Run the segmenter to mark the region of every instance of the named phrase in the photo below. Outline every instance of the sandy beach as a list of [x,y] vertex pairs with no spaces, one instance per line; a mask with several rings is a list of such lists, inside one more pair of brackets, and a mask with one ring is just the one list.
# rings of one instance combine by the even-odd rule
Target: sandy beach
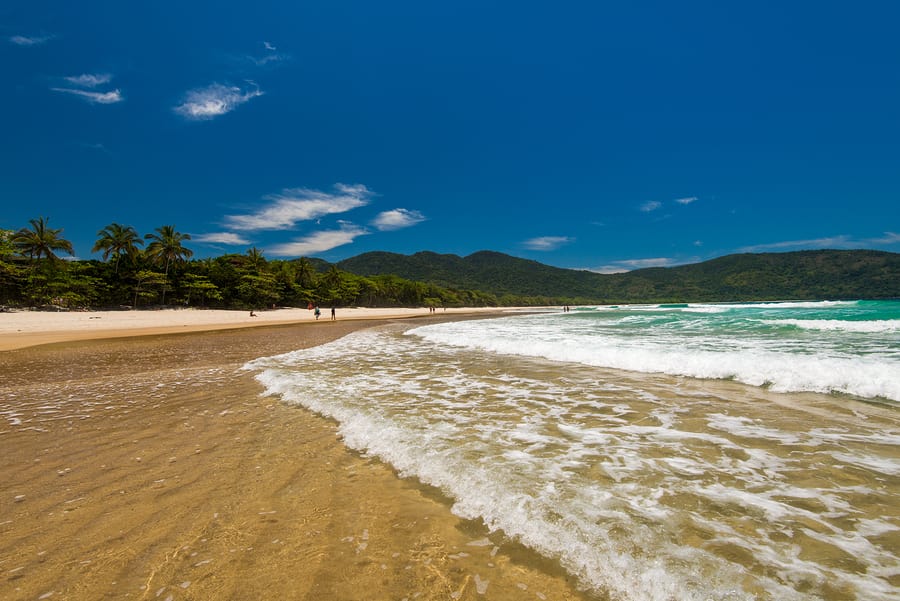
[[[0,314],[0,351],[22,348],[55,342],[208,331],[272,325],[285,325],[317,322],[312,310],[293,308],[266,311],[256,311],[252,317],[248,311],[189,309],[178,309],[126,311],[91,311],[69,312],[16,311]],[[497,312],[497,308],[458,308],[438,309],[437,313],[431,314],[428,308],[353,308],[336,308],[334,317],[339,321],[367,319],[392,319],[435,315],[465,315]],[[330,307],[323,307],[318,321],[331,321]]]
[[440,492],[396,475],[387,465],[345,449],[332,421],[261,395],[261,386],[240,366],[254,358],[318,345],[358,329],[409,319],[411,324],[483,315],[479,312],[429,315],[427,309],[380,313],[339,308],[335,323],[325,311],[317,324],[309,311],[271,311],[250,319],[247,313],[191,311],[50,314],[16,313],[0,315],[0,374],[0,598],[7,599],[398,599],[583,599],[559,568],[475,522],[458,519]]

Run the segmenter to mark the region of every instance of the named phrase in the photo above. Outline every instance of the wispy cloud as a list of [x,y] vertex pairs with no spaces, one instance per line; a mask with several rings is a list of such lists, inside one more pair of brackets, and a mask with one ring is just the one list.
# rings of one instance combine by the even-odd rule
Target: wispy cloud
[[239,234],[228,232],[220,232],[218,233],[209,233],[196,236],[192,240],[202,243],[220,244],[227,245],[248,245],[252,242]]
[[372,225],[381,231],[395,230],[412,226],[426,220],[425,216],[419,211],[398,208],[396,209],[382,212],[372,221]]
[[102,143],[94,143],[84,142],[77,145],[82,148],[88,150],[94,151],[98,151],[107,154],[111,154],[111,151]]
[[617,262],[617,264],[629,267],[633,269],[639,269],[653,267],[664,267],[673,265],[677,263],[676,259],[668,258],[648,258],[644,259],[625,260]]
[[268,248],[267,251],[274,256],[308,256],[315,253],[322,252],[353,242],[357,237],[370,233],[366,229],[349,223],[343,222],[339,230],[328,230],[316,232],[297,240]]
[[255,56],[251,55],[246,57],[252,63],[259,67],[263,67],[270,66],[274,64],[290,60],[290,55],[278,51],[277,47],[272,43],[268,41],[263,41],[262,44],[264,52],[261,56]]
[[685,263],[685,261],[681,261],[671,258],[661,258],[656,258],[636,259],[615,261],[607,265],[595,268],[589,268],[588,270],[598,273],[609,274],[621,273],[639,269],[655,267],[669,267]]
[[885,232],[884,237],[880,238],[875,238],[868,240],[873,244],[887,245],[894,244],[900,244],[900,234],[892,232]]
[[[639,210],[647,213],[655,211],[663,207],[664,203],[660,201],[648,201],[639,206]],[[669,202],[684,206],[694,203],[699,199],[697,196],[692,196],[686,197],[677,198],[671,201],[666,201],[665,205],[670,203]]]
[[95,104],[113,104],[124,101],[124,97],[119,89],[107,91],[95,90],[98,86],[107,85],[113,78],[112,74],[104,73],[97,74],[83,74],[75,76],[68,76],[63,78],[67,83],[75,87],[63,87],[61,86],[49,88],[53,91],[76,96],[88,102]]
[[872,238],[857,238],[847,235],[841,235],[812,239],[785,241],[747,246],[740,248],[736,251],[749,253],[784,250],[817,249],[835,248],[841,249],[870,247],[876,245],[887,245],[900,244],[900,234],[886,231],[882,237]]
[[284,189],[281,193],[263,197],[271,204],[254,213],[246,215],[229,215],[224,218],[226,226],[238,230],[284,230],[293,228],[298,222],[316,219],[323,216],[342,213],[368,204],[372,193],[363,185],[353,185],[335,184],[333,194],[305,188]]
[[13,35],[8,38],[9,42],[16,45],[28,47],[33,46],[41,45],[51,40],[54,36],[50,35],[40,36],[33,36]]
[[107,84],[112,80],[113,76],[107,73],[102,73],[98,74],[84,74],[76,76],[70,76],[63,78],[71,84],[79,87],[88,88],[94,88],[98,86]]
[[750,253],[778,250],[806,248],[844,248],[848,246],[858,245],[860,243],[854,243],[849,236],[843,235],[838,236],[801,240],[785,241],[747,246],[739,248],[737,252]]
[[554,250],[566,244],[573,242],[575,239],[571,237],[563,236],[544,236],[530,239],[523,242],[524,247],[531,250],[542,251],[549,251]]
[[52,91],[73,95],[79,97],[88,102],[95,104],[114,104],[125,100],[118,88],[108,92],[100,92],[70,88],[52,87]]
[[228,86],[215,83],[206,87],[190,90],[186,93],[183,102],[173,108],[174,112],[189,120],[210,120],[230,112],[252,99],[264,94],[259,88],[244,90],[236,86]]

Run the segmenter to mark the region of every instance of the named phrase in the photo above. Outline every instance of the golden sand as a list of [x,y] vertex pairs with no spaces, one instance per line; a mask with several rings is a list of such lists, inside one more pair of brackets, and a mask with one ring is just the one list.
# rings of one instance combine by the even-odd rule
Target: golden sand
[[[184,333],[276,325],[286,325],[331,321],[331,308],[323,307],[317,320],[312,310],[293,308],[251,312],[207,309],[166,309],[160,310],[55,312],[17,311],[0,314],[0,351],[58,342],[178,333]],[[343,307],[335,309],[335,320],[383,319],[425,316],[467,315],[498,312],[497,308],[440,308],[434,315],[426,307],[406,308],[384,308]]]
[[59,344],[0,353],[0,599],[307,599],[311,600],[516,599],[583,599],[559,568],[476,523],[454,517],[449,500],[414,481],[401,479],[386,465],[345,449],[332,421],[259,395],[262,388],[239,366],[252,358],[313,346],[379,322],[351,320]]

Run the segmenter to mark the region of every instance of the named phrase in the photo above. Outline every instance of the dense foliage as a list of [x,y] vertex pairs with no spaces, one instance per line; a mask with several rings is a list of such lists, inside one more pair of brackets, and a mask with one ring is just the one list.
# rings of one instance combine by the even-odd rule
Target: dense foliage
[[731,255],[700,263],[668,268],[651,268],[616,274],[605,274],[557,268],[495,252],[479,252],[464,258],[425,252],[409,256],[380,252],[367,253],[338,263],[339,268],[363,275],[388,273],[445,286],[458,286],[482,290],[501,296],[561,297],[571,304],[592,303],[693,302],[798,299],[876,299],[900,297],[900,254],[865,250],[823,250],[780,253]]
[[167,305],[239,309],[257,309],[275,306],[307,307],[311,304],[330,306],[496,306],[500,301],[495,295],[410,281],[393,275],[362,276],[350,273],[316,259],[269,260],[255,247],[243,254],[228,254],[214,258],[191,260],[192,251],[184,245],[191,236],[177,232],[173,226],[163,226],[141,238],[133,228],[114,223],[100,230],[93,252],[102,252],[103,260],[63,260],[56,254],[59,250],[72,254],[72,245],[61,237],[62,230],[49,229],[46,219],[42,218],[16,232],[0,230],[0,306],[63,308],[123,308]]
[[872,251],[815,251],[773,254],[733,255],[682,267],[647,269],[612,275],[557,268],[487,250],[465,257],[424,252],[409,256],[381,252],[367,253],[333,265],[318,259],[268,260],[259,249],[192,261],[192,251],[184,245],[191,239],[168,224],[142,237],[130,226],[113,223],[100,230],[93,251],[101,253],[103,260],[62,260],[58,253],[72,254],[72,245],[42,217],[17,231],[0,230],[0,306],[79,308],[143,307],[165,305],[243,309],[288,306],[520,306],[640,302],[678,302],[792,299],[900,298],[900,254]]

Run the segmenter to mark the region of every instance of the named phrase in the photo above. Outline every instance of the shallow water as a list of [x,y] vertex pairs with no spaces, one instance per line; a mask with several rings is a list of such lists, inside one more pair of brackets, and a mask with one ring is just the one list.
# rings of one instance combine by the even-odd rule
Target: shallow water
[[500,535],[491,535],[481,524],[452,516],[446,496],[414,481],[398,479],[388,465],[347,450],[336,435],[334,422],[260,396],[261,388],[240,366],[251,358],[322,343],[358,328],[360,323],[341,323],[67,344],[0,353],[0,571],[0,600],[171,599],[378,599],[457,600],[583,599],[559,567]]
[[[451,501],[457,516],[483,522],[488,530],[528,547],[569,572],[593,597],[615,599],[895,599],[900,580],[900,417],[896,404],[847,395],[776,391],[735,381],[621,370],[512,354],[483,347],[488,339],[499,345],[523,332],[517,318],[432,326],[406,333],[401,325],[362,331],[318,347],[248,363],[269,393],[337,420],[347,445],[387,461],[400,474],[439,488]],[[535,348],[534,330],[515,349]]]

